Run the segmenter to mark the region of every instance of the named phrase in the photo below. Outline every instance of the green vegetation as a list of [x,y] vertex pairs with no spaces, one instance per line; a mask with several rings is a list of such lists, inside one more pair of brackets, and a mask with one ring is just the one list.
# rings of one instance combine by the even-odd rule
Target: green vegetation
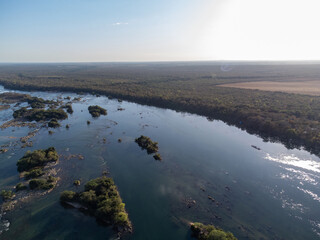
[[62,108],[66,109],[67,113],[72,114],[74,112],[71,104],[69,104],[71,103],[67,104],[61,107]]
[[15,195],[11,190],[2,190],[0,194],[1,198],[2,196],[3,201],[4,201],[12,199]]
[[49,162],[56,162],[59,158],[58,154],[55,149],[54,147],[49,147],[48,149],[44,150],[36,150],[32,152],[28,151],[27,152],[17,163],[18,170],[19,172],[28,171],[34,168],[41,167],[45,165]]
[[55,128],[57,128],[61,126],[57,119],[54,118],[52,119],[48,122],[48,127]]
[[[282,82],[308,80],[318,80],[320,69],[318,64],[268,64],[264,63],[254,64],[232,63],[229,71],[221,71],[220,64],[212,62],[203,62],[201,63],[147,63],[143,65],[139,64],[92,64],[88,65],[78,64],[66,64],[58,68],[54,65],[6,65],[0,66],[0,83],[7,88],[25,90],[48,90],[82,92],[105,95],[112,97],[165,108],[194,113],[205,116],[211,119],[218,119],[239,127],[253,134],[258,134],[266,140],[280,141],[290,148],[303,146],[307,151],[320,155],[320,97],[304,95],[220,87],[219,84],[254,81],[278,81]],[[63,76],[58,78],[53,78],[49,76]]]
[[194,236],[195,237],[200,240],[237,240],[237,239],[232,233],[228,232],[226,232],[220,229],[215,227],[212,225],[205,225],[201,223],[192,223],[191,225],[191,229]]
[[[22,176],[27,180],[31,179],[29,182],[29,186],[31,190],[48,190],[55,187],[57,183],[58,179],[50,175],[49,171],[45,170],[44,166],[50,162],[54,162],[58,161],[59,157],[54,147],[49,147],[48,149],[44,150],[27,151],[25,155],[17,162],[18,172],[22,172]],[[28,187],[22,183],[18,183],[16,186],[16,191],[24,190]]]
[[80,186],[81,182],[80,180],[76,180],[72,183],[76,186]]
[[6,93],[4,93],[0,94],[0,102],[7,103],[19,103],[26,102],[33,108],[44,108],[45,106],[45,104],[57,104],[56,102],[49,100],[45,100],[41,98],[35,97],[33,97],[28,94],[24,94],[8,92]]
[[158,150],[158,143],[156,142],[154,142],[148,137],[141,135],[140,137],[135,139],[135,141],[142,149],[146,149],[148,153],[149,154],[156,153]]
[[44,99],[35,97],[31,97],[27,99],[28,102],[32,108],[44,108],[45,106],[46,101]]
[[15,111],[14,110],[13,117],[16,118],[23,118],[27,120],[28,121],[42,121],[40,120],[47,121],[53,119],[57,119],[62,120],[68,118],[68,115],[61,109],[50,109],[46,110],[42,109],[28,109],[24,107]]
[[31,190],[48,190],[54,188],[57,182],[57,178],[50,176],[48,178],[44,179],[33,179],[29,182],[29,186]]
[[161,155],[158,153],[157,153],[153,156],[155,160],[162,160]]
[[1,93],[0,96],[0,102],[5,103],[10,103],[8,104],[17,103],[25,102],[26,100],[30,95],[18,93],[8,92],[4,93]]
[[15,188],[17,192],[19,191],[26,190],[28,187],[22,183],[18,183]]
[[24,116],[28,111],[29,110],[25,107],[23,107],[19,109],[14,111],[13,116],[15,119],[18,118],[20,118]]
[[82,193],[77,193],[70,191],[65,191],[61,193],[60,200],[62,202],[68,203],[69,202],[75,202],[79,203],[83,206],[88,209],[89,213],[93,215],[98,219],[107,224],[112,224],[119,227],[123,228],[127,231],[131,231],[131,223],[128,218],[128,215],[125,210],[125,204],[123,203],[118,191],[112,179],[104,176],[90,181],[85,185],[85,189]]
[[31,170],[30,171],[25,173],[24,176],[24,178],[28,180],[29,179],[37,178],[38,177],[42,176],[44,173],[42,169],[40,168],[36,168]]
[[89,112],[92,116],[93,117],[99,117],[101,115],[107,115],[107,113],[106,109],[103,108],[97,105],[93,106],[89,106],[88,108]]
[[77,195],[78,194],[72,191],[65,191],[61,193],[60,197],[60,201],[65,202],[70,202],[75,201]]

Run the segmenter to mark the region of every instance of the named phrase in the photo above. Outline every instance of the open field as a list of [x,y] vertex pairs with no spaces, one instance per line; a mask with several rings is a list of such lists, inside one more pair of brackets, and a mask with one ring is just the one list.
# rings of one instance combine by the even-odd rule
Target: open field
[[198,114],[209,118],[222,120],[229,124],[234,125],[253,134],[257,134],[266,139],[274,141],[280,141],[290,147],[303,147],[310,152],[320,155],[320,96],[316,96],[268,91],[263,91],[226,87],[221,87],[221,84],[232,84],[244,82],[295,82],[299,83],[303,79],[308,82],[319,80],[320,72],[320,63],[265,63],[221,62],[168,62],[166,63],[84,63],[30,64],[0,64],[0,84],[7,88],[22,90],[57,91],[98,94],[154,106]]
[[319,81],[304,81],[302,78],[301,81],[289,82],[279,82],[271,81],[249,82],[233,83],[227,84],[223,84],[219,86],[223,87],[230,87],[235,88],[250,89],[255,90],[272,91],[276,91],[290,93],[303,94],[307,95],[320,96],[320,79],[319,77]]

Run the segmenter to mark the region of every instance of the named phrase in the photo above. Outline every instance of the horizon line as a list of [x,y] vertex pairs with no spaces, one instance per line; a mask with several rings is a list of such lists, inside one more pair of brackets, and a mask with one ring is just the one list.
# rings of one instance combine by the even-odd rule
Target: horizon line
[[111,63],[109,64],[116,63],[183,63],[202,62],[242,62],[246,63],[263,62],[273,63],[282,62],[282,63],[287,62],[287,63],[294,62],[319,62],[320,64],[320,59],[314,60],[307,60],[303,59],[299,60],[286,60],[282,59],[284,60],[164,60],[144,61],[48,61],[36,62],[38,61],[26,62],[0,62],[0,64],[69,64],[67,63],[72,64],[81,63],[85,64],[100,63]]

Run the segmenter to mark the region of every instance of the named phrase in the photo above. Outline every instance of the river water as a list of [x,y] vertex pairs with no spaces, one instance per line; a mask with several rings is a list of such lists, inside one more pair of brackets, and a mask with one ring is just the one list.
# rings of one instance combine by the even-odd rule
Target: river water
[[[319,158],[305,151],[296,149],[290,150],[280,143],[264,142],[261,138],[219,121],[210,121],[200,116],[147,106],[90,95],[81,95],[82,100],[73,104],[74,113],[66,120],[62,121],[62,127],[54,130],[54,134],[49,135],[47,128],[41,128],[33,139],[33,147],[22,148],[13,144],[33,129],[11,127],[0,131],[0,145],[11,144],[9,151],[0,155],[0,189],[8,189],[20,182],[15,162],[28,150],[40,149],[55,146],[60,155],[83,154],[84,159],[61,157],[58,167],[61,180],[58,186],[50,193],[19,206],[13,211],[0,215],[0,239],[116,239],[116,235],[110,227],[100,226],[93,218],[73,209],[64,209],[59,202],[60,192],[64,190],[82,190],[83,185],[78,188],[72,185],[74,180],[79,179],[84,183],[89,180],[100,176],[106,170],[113,178],[125,203],[135,231],[125,238],[132,239],[192,239],[188,223],[196,221],[213,224],[231,232],[240,239],[320,239],[320,162]],[[134,138],[145,135],[158,142],[162,161],[156,161],[135,143]],[[80,96],[73,93],[30,92],[31,95],[48,99],[56,99],[68,96],[72,98]],[[98,105],[107,109],[108,115],[93,119],[87,109],[89,105]],[[12,118],[12,108],[0,112],[0,124]],[[258,146],[261,150],[251,147],[251,145]],[[65,128],[66,123],[70,125],[70,129]],[[0,92],[8,91],[0,87]],[[90,126],[85,122],[91,120]],[[118,108],[126,109],[119,112]],[[120,137],[122,142],[117,142]]]

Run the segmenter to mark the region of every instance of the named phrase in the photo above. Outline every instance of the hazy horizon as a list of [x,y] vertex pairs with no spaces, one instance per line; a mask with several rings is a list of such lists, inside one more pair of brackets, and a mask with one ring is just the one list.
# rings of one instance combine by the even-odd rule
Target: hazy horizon
[[200,0],[154,1],[138,0],[133,2],[129,0],[93,1],[78,0],[62,1],[49,1],[33,0],[28,1],[14,0],[10,1],[0,1],[0,63],[29,63],[120,62],[167,62],[222,61],[320,61],[320,49],[317,45],[320,41],[320,35],[316,30],[320,17],[317,13],[320,4],[317,0],[295,1],[284,0],[280,2],[275,0],[262,1],[246,0],[241,1],[231,0]]

